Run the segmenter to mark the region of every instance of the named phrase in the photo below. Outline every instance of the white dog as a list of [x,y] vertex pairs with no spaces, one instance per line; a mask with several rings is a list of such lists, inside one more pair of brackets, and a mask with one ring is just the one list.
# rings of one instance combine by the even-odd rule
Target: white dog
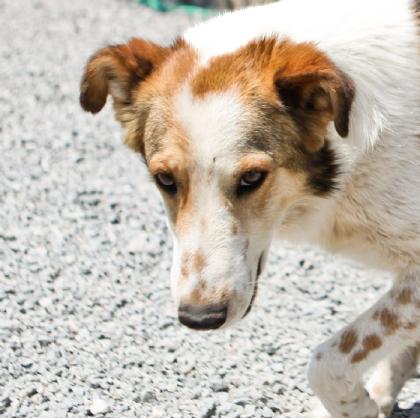
[[[124,129],[126,143],[141,154],[164,199],[174,237],[172,285],[181,323],[197,330],[226,327],[245,316],[252,306],[258,279],[273,237],[310,242],[333,252],[345,254],[372,266],[394,272],[395,280],[391,290],[350,325],[316,349],[309,367],[309,384],[327,409],[315,416],[371,418],[389,415],[399,390],[416,367],[420,337],[420,161],[418,36],[414,2],[403,0],[288,0],[225,14],[190,29],[167,48],[139,39],[102,49],[89,59],[81,85],[81,104],[86,111],[99,112],[111,94],[116,114]],[[362,382],[363,373],[378,363],[377,371],[365,391]]]

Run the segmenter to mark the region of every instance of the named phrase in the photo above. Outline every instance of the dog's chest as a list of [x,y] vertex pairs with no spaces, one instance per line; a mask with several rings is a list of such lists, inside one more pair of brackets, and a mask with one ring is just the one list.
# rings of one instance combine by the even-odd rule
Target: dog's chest
[[387,197],[375,192],[369,193],[369,188],[359,191],[347,192],[337,205],[330,220],[326,225],[325,238],[321,243],[327,250],[348,256],[370,267],[388,270],[392,270],[405,265],[416,263],[420,258],[420,232],[415,222],[411,219],[404,218],[404,213],[399,214],[395,205],[385,202]]

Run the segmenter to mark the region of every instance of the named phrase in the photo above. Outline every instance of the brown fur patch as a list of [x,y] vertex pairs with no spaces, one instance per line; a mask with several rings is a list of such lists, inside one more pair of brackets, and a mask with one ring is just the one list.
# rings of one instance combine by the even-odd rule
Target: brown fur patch
[[[171,143],[166,145],[164,149],[153,155],[149,162],[149,170],[153,176],[158,172],[169,173],[175,178],[177,185],[177,191],[175,195],[169,195],[163,191],[162,194],[165,200],[169,215],[175,226],[176,231],[181,234],[189,229],[191,222],[194,209],[193,198],[191,191],[191,178],[192,164],[188,150],[188,145],[184,140],[173,137]],[[207,223],[204,219],[202,222]],[[203,228],[206,226],[202,223]]]
[[353,348],[354,348],[358,341],[358,336],[355,330],[353,329],[349,329],[344,332],[341,337],[339,345],[339,350],[343,353],[347,353],[351,352]]
[[239,169],[237,175],[239,177],[244,174],[248,171],[270,171],[274,166],[274,162],[272,158],[268,154],[264,153],[252,153],[242,158],[239,162]]
[[238,231],[238,227],[236,223],[234,223],[233,225],[232,223],[232,227],[231,229],[232,235],[235,235],[233,236],[237,235]]
[[369,353],[368,351],[364,350],[360,350],[353,354],[351,361],[352,363],[356,363],[361,361],[365,359]]
[[252,41],[235,52],[213,58],[207,66],[199,71],[191,81],[191,88],[194,95],[200,98],[210,93],[225,91],[233,87],[237,88],[245,102],[252,103],[257,98],[263,96],[265,100],[279,108],[289,109],[303,135],[307,135],[307,147],[313,151],[317,150],[323,145],[323,135],[328,122],[334,120],[337,131],[342,136],[347,136],[350,109],[354,94],[353,83],[337,69],[324,53],[311,43],[296,43],[286,40],[280,41],[274,37]]
[[183,253],[181,257],[181,264],[180,262],[181,268],[180,266],[181,274],[181,278],[184,279],[188,277],[189,271],[189,266],[191,259],[191,254],[189,253]]
[[180,304],[201,305],[224,304],[230,298],[231,292],[227,289],[219,287],[220,288],[210,288],[203,282],[205,281],[200,281],[190,294],[183,297]]
[[181,267],[181,278],[184,279],[188,277],[189,271],[188,266],[185,264],[184,263]]
[[199,273],[204,269],[207,264],[207,260],[202,250],[198,250],[193,256],[193,267],[195,271]]
[[305,174],[308,191],[320,195],[324,195],[336,189],[338,185],[337,179],[339,172],[339,167],[336,156],[328,140],[323,135],[323,146],[316,151],[308,151],[301,133],[302,125],[297,125],[289,114],[281,111],[267,102],[259,102],[255,101],[253,112],[255,119],[244,143],[244,152],[250,149],[262,151],[272,156],[277,165],[286,169],[293,175]]
[[[171,48],[166,48],[151,42],[136,38],[132,38],[127,44],[123,44],[107,47],[100,50],[93,55],[86,66],[81,85],[80,102],[84,110],[96,113],[100,111],[104,105],[109,91],[112,95],[117,105],[123,106],[131,103],[133,98],[132,94],[137,84],[146,79],[152,72],[157,67],[167,58],[171,51]],[[114,89],[109,85],[114,82]]]
[[353,363],[357,363],[363,360],[368,356],[371,351],[378,349],[382,345],[382,341],[378,335],[374,334],[370,334],[363,339],[362,344],[362,349],[361,349],[352,355],[351,362]]
[[115,107],[117,118],[123,123],[125,130],[124,135],[126,144],[135,151],[141,152],[148,160],[155,153],[161,150],[164,136],[171,137],[171,145],[179,145],[180,140],[187,144],[186,138],[181,128],[173,116],[171,107],[174,96],[190,73],[194,65],[196,58],[195,52],[182,40],[178,40],[171,47],[167,57],[142,83],[138,83],[131,93],[133,98],[132,105],[121,108]]
[[387,333],[387,334],[391,334],[395,332],[400,326],[400,321],[398,315],[391,311],[387,308],[384,308],[376,314],[375,313],[374,318],[379,320],[381,324],[385,329]]
[[251,80],[257,78],[266,85],[266,92],[277,101],[272,88],[276,73],[280,71],[283,76],[319,71],[331,70],[332,64],[325,55],[312,44],[308,43],[296,44],[287,40],[279,42],[275,37],[251,41],[245,46],[234,52],[213,58],[208,65],[199,71],[190,82],[193,94],[198,97],[203,97],[210,93],[225,91],[233,87],[238,87],[245,96],[262,87],[256,83]]
[[379,336],[375,334],[371,334],[371,335],[366,336],[363,341],[363,345],[366,350],[370,351],[378,349],[382,344],[382,342]]
[[[195,59],[195,52],[179,37],[170,47],[164,47],[139,38],[134,38],[125,44],[112,45],[98,51],[88,60],[80,86],[80,103],[84,110],[96,113],[102,109],[107,99],[108,94],[112,95],[117,119],[124,125],[125,142],[134,150],[144,154],[144,130],[151,108],[159,107],[159,123],[150,124],[155,132],[151,137],[155,136],[161,137],[168,124],[162,122],[167,115],[167,108],[162,102],[167,102],[181,82],[187,77]],[[148,140],[153,144],[153,138]]]
[[412,302],[413,295],[413,291],[411,288],[407,287],[407,288],[402,289],[396,297],[396,300],[398,304],[406,305]]
[[191,293],[187,298],[183,298],[182,300],[182,304],[200,305],[204,305],[211,304],[212,302],[211,298],[203,292],[201,288],[197,287]]

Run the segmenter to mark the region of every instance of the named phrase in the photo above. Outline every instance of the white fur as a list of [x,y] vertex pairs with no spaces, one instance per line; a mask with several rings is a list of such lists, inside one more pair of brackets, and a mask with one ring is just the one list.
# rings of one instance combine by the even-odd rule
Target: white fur
[[[189,90],[187,82],[175,98],[175,111],[176,117],[182,125],[187,134],[188,138],[191,138],[191,151],[194,161],[200,164],[207,169],[212,166],[213,158],[229,158],[229,150],[232,151],[236,140],[241,135],[240,123],[244,110],[239,96],[235,91],[231,90],[221,93],[214,93],[210,94],[203,99],[195,99]],[[230,160],[234,159],[231,155]]]

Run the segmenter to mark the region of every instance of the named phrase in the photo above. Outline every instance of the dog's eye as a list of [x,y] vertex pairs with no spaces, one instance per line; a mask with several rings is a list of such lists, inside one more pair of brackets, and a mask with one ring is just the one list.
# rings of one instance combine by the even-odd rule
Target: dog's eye
[[267,175],[267,173],[263,171],[251,170],[242,175],[240,179],[237,191],[239,195],[252,191],[259,187],[265,179]]
[[155,179],[159,187],[165,191],[166,192],[172,195],[176,194],[177,190],[177,187],[176,182],[172,174],[166,173],[159,173],[155,175]]

